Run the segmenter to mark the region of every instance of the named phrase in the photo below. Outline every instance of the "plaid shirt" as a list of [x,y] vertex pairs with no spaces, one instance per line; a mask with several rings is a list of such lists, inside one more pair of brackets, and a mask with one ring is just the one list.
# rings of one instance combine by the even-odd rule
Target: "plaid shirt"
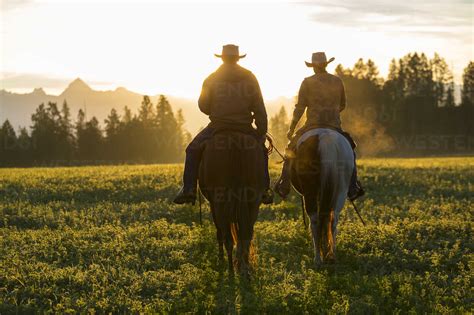
[[342,81],[339,77],[325,72],[321,72],[304,79],[301,85],[298,96],[298,100],[293,113],[293,118],[290,129],[294,129],[306,109],[306,118],[305,128],[310,127],[326,127],[341,128],[340,112],[346,107],[346,102],[345,89]]
[[267,133],[267,115],[258,81],[252,72],[236,64],[223,64],[204,81],[201,94],[198,103],[200,110],[207,115],[208,115],[211,121],[210,126],[219,128],[224,127],[251,128],[254,119],[258,134],[263,135]]

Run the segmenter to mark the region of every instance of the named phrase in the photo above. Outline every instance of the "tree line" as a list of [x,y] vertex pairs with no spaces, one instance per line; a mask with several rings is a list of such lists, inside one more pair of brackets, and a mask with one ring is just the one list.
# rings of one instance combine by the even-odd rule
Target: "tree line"
[[117,163],[167,163],[181,161],[183,157],[185,145],[190,141],[190,134],[184,128],[184,119],[181,109],[174,114],[171,105],[165,96],[161,95],[156,105],[145,95],[137,114],[133,114],[129,108],[125,106],[122,116],[113,108],[105,121],[103,131],[96,117],[87,120],[83,110],[79,110],[76,121],[72,121],[69,106],[65,100],[60,109],[56,103],[40,104],[31,118],[32,124],[30,131],[25,128],[20,128],[18,135],[7,119],[0,129],[0,166],[71,165]]
[[[391,61],[387,79],[381,77],[374,61],[359,59],[351,69],[338,65],[335,71],[345,84],[348,103],[347,109],[342,113],[343,127],[353,135],[359,145],[359,151],[366,155],[472,154],[474,150],[474,62],[470,62],[464,69],[460,102],[456,103],[453,75],[445,60],[436,53],[430,60],[424,53],[410,53],[399,59]],[[113,108],[105,121],[103,130],[95,117],[87,120],[84,112],[80,110],[74,123],[66,101],[60,109],[56,103],[40,104],[33,116],[31,129],[20,128],[17,133],[7,119],[0,128],[0,166],[60,165],[118,163],[159,163],[182,162],[185,148],[191,137],[184,127],[184,119],[181,109],[174,113],[166,97],[162,95],[154,105],[148,96],[144,97],[138,113],[134,114],[126,106],[121,115]],[[283,105],[279,112],[269,119],[269,129],[278,148],[285,148],[287,141],[286,137],[290,117]]]
[[[423,53],[410,53],[399,59],[391,61],[387,79],[380,77],[378,69],[372,60],[359,59],[352,68],[345,68],[341,65],[337,66],[335,71],[345,84],[348,103],[346,110],[342,114],[343,128],[349,131],[355,138],[359,145],[359,150],[368,155],[379,155],[464,154],[474,152],[474,62],[470,62],[464,69],[460,101],[456,103],[455,96],[455,87],[452,73],[445,59],[436,54],[430,59]],[[287,112],[283,106],[278,113],[269,120],[269,129],[280,148],[285,146],[289,120]]]

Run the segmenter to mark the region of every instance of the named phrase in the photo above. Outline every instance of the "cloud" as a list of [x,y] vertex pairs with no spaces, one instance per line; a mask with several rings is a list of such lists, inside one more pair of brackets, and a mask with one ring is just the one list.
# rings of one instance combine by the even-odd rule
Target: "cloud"
[[31,0],[1,0],[0,9],[0,11],[6,11],[16,9],[22,7],[26,5],[31,4],[35,1]]
[[351,2],[336,0],[331,1],[319,0],[302,4],[311,9],[310,18],[314,22],[333,25],[342,27],[381,31],[389,33],[406,33],[439,36],[456,36],[471,40],[472,34],[472,21],[473,7],[471,1],[418,1],[414,4],[409,2],[398,2],[384,0],[356,1]]

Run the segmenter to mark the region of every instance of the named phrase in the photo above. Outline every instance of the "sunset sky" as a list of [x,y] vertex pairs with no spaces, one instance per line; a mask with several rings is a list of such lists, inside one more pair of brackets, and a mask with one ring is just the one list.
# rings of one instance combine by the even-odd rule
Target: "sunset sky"
[[435,51],[439,52],[454,69],[455,80],[460,83],[463,68],[473,59],[473,1],[444,1],[341,1],[335,0],[292,3],[244,2],[237,4],[225,2],[198,4],[180,2],[166,3],[154,1],[107,1],[103,0],[79,1],[19,1],[1,0],[0,33],[1,52],[0,57],[0,89],[21,92],[27,92],[36,87],[43,87],[48,93],[59,94],[75,77],[80,77],[95,89],[113,89],[118,86],[124,86],[133,91],[150,94],[164,93],[170,95],[194,98],[198,97],[203,79],[221,63],[213,53],[219,53],[223,44],[232,43],[239,45],[242,53],[248,54],[241,64],[254,72],[259,79],[265,99],[295,95],[301,80],[312,73],[304,64],[304,60],[310,60],[312,51],[325,51],[329,57],[335,56],[336,60],[328,70],[332,71],[338,62],[351,67],[359,57],[374,59],[382,74],[386,76],[390,59],[415,51],[423,51],[431,57]]

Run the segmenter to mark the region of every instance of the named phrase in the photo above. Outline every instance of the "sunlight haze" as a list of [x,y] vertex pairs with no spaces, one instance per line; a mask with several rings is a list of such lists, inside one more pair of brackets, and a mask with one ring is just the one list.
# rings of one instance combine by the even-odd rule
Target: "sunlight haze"
[[460,82],[463,67],[473,58],[472,43],[472,2],[419,1],[407,5],[384,1],[345,2],[341,1],[321,1],[300,3],[254,4],[211,3],[205,4],[179,3],[172,4],[143,1],[2,1],[1,15],[1,68],[0,89],[29,93],[34,87],[43,87],[47,93],[59,94],[73,78],[80,77],[95,89],[114,89],[120,85],[140,93],[152,94],[161,93],[194,99],[198,97],[204,78],[217,68],[221,61],[212,54],[219,53],[223,44],[234,43],[240,46],[241,53],[247,53],[241,64],[257,74],[265,99],[295,95],[303,78],[312,74],[304,65],[314,51],[325,51],[328,56],[337,58],[328,68],[332,72],[337,64],[352,66],[359,57],[374,59],[384,77],[387,73],[390,60],[414,51],[425,52],[431,57],[435,51],[441,54],[454,69],[455,81]]

